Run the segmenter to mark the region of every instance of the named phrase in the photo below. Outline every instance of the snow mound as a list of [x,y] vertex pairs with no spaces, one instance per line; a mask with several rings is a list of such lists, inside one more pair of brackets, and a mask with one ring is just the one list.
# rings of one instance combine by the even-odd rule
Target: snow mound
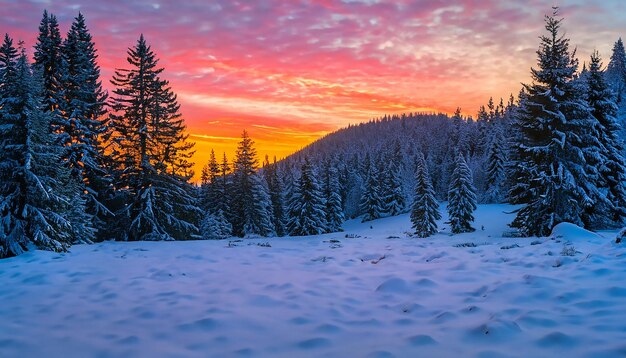
[[566,240],[577,241],[585,239],[599,238],[599,235],[595,233],[568,222],[564,222],[556,225],[553,229],[551,235],[552,237],[565,239]]

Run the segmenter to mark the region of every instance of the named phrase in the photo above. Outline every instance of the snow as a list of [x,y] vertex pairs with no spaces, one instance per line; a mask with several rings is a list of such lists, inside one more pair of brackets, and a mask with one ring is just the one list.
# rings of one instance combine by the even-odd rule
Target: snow
[[0,261],[0,357],[60,356],[67,357],[118,357],[125,356],[194,357],[257,356],[288,357],[328,356],[335,357],[487,357],[538,356],[623,357],[626,353],[626,279],[626,246],[614,244],[615,232],[593,234],[566,223],[556,227],[553,237],[536,239],[502,238],[515,207],[503,205],[480,205],[476,213],[475,232],[450,236],[445,217],[437,223],[443,231],[427,240],[407,237],[411,224],[407,214],[363,223],[358,219],[347,222],[343,233],[297,238],[252,239],[235,242],[219,241],[105,243],[74,246],[68,254],[37,251]]

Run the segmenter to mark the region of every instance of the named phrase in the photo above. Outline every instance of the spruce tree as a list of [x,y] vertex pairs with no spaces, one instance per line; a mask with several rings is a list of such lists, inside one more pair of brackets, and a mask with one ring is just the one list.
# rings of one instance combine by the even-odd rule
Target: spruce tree
[[393,145],[392,151],[387,160],[387,165],[384,166],[385,170],[382,175],[384,182],[383,181],[384,190],[383,201],[384,199],[385,212],[392,216],[398,215],[404,211],[406,205],[404,195],[401,174],[402,176],[402,157],[403,159],[401,144],[397,139]]
[[14,94],[11,85],[16,83],[17,79],[17,68],[18,50],[13,46],[13,41],[8,34],[5,34],[2,45],[0,47],[0,95],[5,101]]
[[417,235],[425,238],[437,233],[437,226],[436,221],[442,218],[439,209],[439,205],[435,197],[435,194],[426,165],[423,154],[420,152],[417,156],[415,174],[415,188],[414,197],[411,214],[412,227]]
[[271,202],[267,186],[263,177],[258,174],[256,152],[253,141],[249,136],[245,129],[242,134],[242,139],[238,146],[236,153],[236,157],[233,166],[233,180],[231,186],[231,192],[232,198],[231,202],[233,234],[240,237],[250,235],[270,236],[273,232]]
[[84,210],[83,203],[70,196],[73,190],[69,177],[69,172],[61,164],[61,148],[50,130],[52,112],[48,111],[45,104],[43,83],[40,72],[32,72],[23,48],[20,56],[16,58],[16,52],[9,37],[7,35],[0,50],[0,143],[3,149],[0,153],[0,257],[15,256],[27,250],[30,243],[34,244],[40,249],[56,251],[64,251],[75,241],[88,241],[88,237],[92,234],[89,229],[72,220],[76,218],[76,213]]
[[117,215],[124,240],[181,240],[195,238],[198,232],[198,223],[201,213],[193,194],[193,187],[188,183],[190,173],[180,173],[177,166],[178,161],[189,156],[179,107],[167,81],[160,78],[163,68],[158,68],[158,61],[155,54],[141,35],[136,45],[128,50],[128,61],[130,69],[117,69],[111,83],[116,87],[112,99],[110,120],[116,131],[112,136],[115,165],[116,186],[125,193],[125,201],[119,208]]
[[505,140],[501,125],[491,125],[491,138],[487,153],[487,162],[485,188],[485,192],[483,200],[484,203],[501,203],[504,199],[506,193],[504,187],[506,175],[506,157]]
[[366,175],[360,203],[360,210],[363,215],[362,222],[370,221],[382,217],[384,210],[384,204],[380,194],[380,182],[378,169],[376,163],[372,163],[369,156],[366,156],[364,168]]
[[61,129],[65,138],[63,160],[66,166],[71,170],[72,178],[76,181],[80,193],[87,204],[87,220],[91,221],[100,230],[101,236],[106,233],[105,220],[112,220],[112,214],[105,203],[110,193],[112,183],[107,168],[107,158],[105,154],[105,139],[110,132],[107,122],[105,106],[108,95],[103,89],[100,79],[100,69],[96,62],[98,57],[91,35],[86,26],[84,16],[80,13],[74,20],[61,49],[62,58],[65,65],[61,82],[63,90],[58,107],[64,124]]
[[626,51],[622,40],[620,37],[615,43],[612,50],[612,54],[608,65],[605,72],[606,81],[613,90],[616,96],[615,102],[619,105],[624,103],[626,92]]
[[273,163],[270,164],[267,154],[263,166],[263,173],[269,189],[269,193],[272,205],[272,211],[273,223],[275,230],[277,236],[283,236],[286,234],[285,211],[285,201],[283,189],[283,182],[279,172],[279,170],[275,157]]
[[251,177],[252,181],[252,196],[253,200],[251,204],[251,215],[247,216],[243,226],[245,235],[259,235],[265,237],[275,235],[275,228],[273,224],[272,205],[269,189],[265,180],[264,177],[257,172]]
[[558,12],[556,8],[551,16],[546,16],[546,29],[548,34],[541,37],[541,45],[538,51],[538,69],[531,69],[533,81],[532,85],[524,85],[525,93],[515,119],[515,129],[519,134],[514,156],[518,170],[516,183],[511,190],[511,201],[515,204],[523,204],[512,224],[523,236],[548,235],[554,225],[566,221],[582,226],[585,209],[594,204],[592,198],[599,198],[595,185],[597,170],[586,159],[597,158],[597,140],[594,136],[596,127],[583,93],[573,80],[579,63],[569,49],[569,40],[559,33],[562,21],[556,18]]
[[590,222],[595,228],[620,227],[626,216],[626,172],[625,161],[623,156],[624,146],[619,136],[620,126],[617,117],[617,106],[614,101],[614,96],[603,76],[601,59],[598,52],[594,51],[591,57],[589,65],[589,72],[587,78],[587,99],[592,110],[592,115],[598,121],[597,138],[600,144],[600,157],[597,161],[600,176],[599,181],[600,193],[606,196],[606,200],[596,200],[596,205],[592,206]]
[[[64,90],[63,85],[63,79],[65,75],[66,68],[62,54],[62,40],[56,16],[44,10],[42,19],[40,23],[38,36],[34,54],[35,65],[41,71],[43,79],[43,94],[45,109],[50,112],[54,112],[53,119],[56,126],[55,131],[60,132],[65,123],[62,122],[58,112],[62,99]],[[65,142],[70,138],[63,136],[62,140]]]
[[13,174],[23,167],[23,147],[25,143],[26,133],[20,107],[16,106],[19,94],[16,87],[23,78],[18,78],[18,70],[17,66],[18,52],[8,34],[6,33],[0,50],[0,145],[3,149],[0,154],[0,258],[18,255],[27,250],[30,239],[25,232],[25,220],[21,214],[20,199],[25,196],[26,181],[23,175],[17,177]]
[[218,181],[217,191],[220,199],[217,203],[218,208],[222,211],[227,219],[231,217],[230,200],[230,180],[231,182],[230,170],[231,170],[229,162],[225,153],[223,153],[222,161],[219,166],[220,174]]
[[451,233],[458,233],[471,232],[475,229],[470,225],[474,221],[473,212],[477,208],[476,203],[476,198],[475,189],[473,184],[472,175],[463,155],[459,153],[455,162],[455,168],[452,174],[448,196],[448,204],[449,222],[451,226]]
[[323,185],[322,184],[323,201],[325,204],[325,214],[326,232],[336,232],[341,231],[341,226],[345,219],[343,211],[343,207],[341,194],[341,190],[338,171],[336,167],[338,161],[329,159],[324,162],[322,175]]
[[200,224],[201,237],[206,240],[218,240],[225,239],[231,236],[232,232],[232,225],[229,223],[224,214],[221,210],[216,211],[215,213],[209,212],[206,213]]
[[325,221],[324,204],[319,186],[316,180],[314,171],[308,158],[306,156],[301,167],[300,177],[288,204],[290,216],[288,224],[289,234],[293,236],[302,236],[323,234],[326,230]]
[[220,192],[220,168],[213,149],[212,148],[208,162],[202,170],[201,181],[201,208],[206,212],[216,213],[221,209],[218,201],[223,200],[222,195],[224,194]]

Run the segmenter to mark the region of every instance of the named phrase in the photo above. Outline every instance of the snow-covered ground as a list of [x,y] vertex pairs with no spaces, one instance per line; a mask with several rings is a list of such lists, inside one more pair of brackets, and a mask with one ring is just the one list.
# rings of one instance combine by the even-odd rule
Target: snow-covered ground
[[74,246],[67,255],[39,251],[0,261],[0,357],[197,357],[260,356],[283,357],[329,356],[334,357],[545,357],[549,356],[626,357],[626,246],[614,244],[614,233],[592,234],[567,224],[557,227],[554,238],[534,239],[501,238],[511,217],[512,206],[487,205],[479,207],[475,233],[449,236],[446,231],[430,239],[408,238],[409,218],[405,215],[362,224],[356,220],[346,223],[345,232],[314,237],[258,239],[232,243],[226,241],[106,243]]

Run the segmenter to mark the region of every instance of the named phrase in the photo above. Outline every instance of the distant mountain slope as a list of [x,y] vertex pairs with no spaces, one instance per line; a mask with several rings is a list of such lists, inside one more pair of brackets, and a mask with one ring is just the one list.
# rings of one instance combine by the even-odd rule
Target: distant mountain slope
[[505,110],[485,115],[477,121],[457,115],[452,117],[444,114],[408,114],[389,116],[356,125],[352,125],[327,135],[278,163],[279,167],[283,170],[287,188],[297,178],[300,164],[307,156],[319,172],[324,165],[331,165],[338,168],[345,213],[347,217],[354,217],[362,214],[359,204],[363,194],[365,181],[370,171],[377,173],[382,181],[387,177],[392,166],[399,165],[401,189],[405,200],[404,210],[408,210],[412,197],[415,155],[421,150],[424,154],[437,196],[441,201],[446,199],[449,181],[455,153],[460,150],[465,154],[472,170],[475,183],[481,198],[484,192],[485,166],[491,129],[490,125],[503,121]]

